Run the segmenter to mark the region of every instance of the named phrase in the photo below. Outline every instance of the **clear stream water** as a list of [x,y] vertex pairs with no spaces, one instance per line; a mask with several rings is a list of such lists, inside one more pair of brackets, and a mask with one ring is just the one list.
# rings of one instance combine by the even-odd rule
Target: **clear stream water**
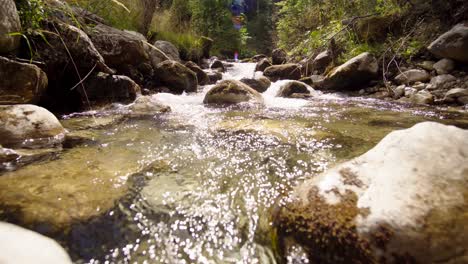
[[[468,114],[442,109],[409,108],[393,103],[361,98],[348,98],[335,94],[320,94],[309,100],[276,98],[275,94],[284,81],[278,81],[264,93],[265,107],[234,106],[225,108],[205,107],[202,102],[209,85],[199,93],[186,95],[158,94],[153,96],[173,108],[170,113],[134,118],[122,118],[117,106],[111,110],[96,112],[94,118],[86,114],[76,114],[63,117],[62,123],[71,132],[91,139],[78,146],[64,150],[41,161],[0,175],[0,219],[22,224],[52,236],[65,246],[76,263],[307,263],[298,249],[286,251],[287,256],[279,256],[271,215],[281,204],[281,199],[295,186],[306,178],[319,174],[337,163],[359,155],[371,148],[391,131],[409,127],[419,122],[429,120],[468,128]],[[239,79],[243,77],[253,77],[255,64],[236,64],[224,75],[224,79]]]

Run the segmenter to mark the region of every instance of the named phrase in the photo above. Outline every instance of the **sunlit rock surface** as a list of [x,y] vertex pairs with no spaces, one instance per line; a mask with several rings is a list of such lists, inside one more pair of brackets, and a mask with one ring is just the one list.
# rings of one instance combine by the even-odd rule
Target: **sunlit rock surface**
[[399,263],[409,261],[416,263],[463,263],[467,261],[466,246],[468,244],[467,219],[468,141],[468,131],[435,123],[427,122],[418,124],[411,128],[390,133],[373,149],[361,156],[334,168],[322,175],[305,182],[298,187],[280,213],[279,228],[282,235],[292,237],[305,248],[311,261],[315,263]]
[[58,243],[51,239],[29,230],[8,223],[0,222],[0,247],[3,251],[0,255],[0,263],[5,264],[19,264],[40,263],[69,264],[73,263],[66,252]]

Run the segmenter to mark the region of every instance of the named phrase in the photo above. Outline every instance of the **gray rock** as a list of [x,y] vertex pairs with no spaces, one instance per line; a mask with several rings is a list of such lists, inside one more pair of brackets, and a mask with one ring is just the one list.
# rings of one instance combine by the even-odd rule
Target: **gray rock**
[[178,49],[177,48],[177,47],[170,42],[166,41],[159,40],[154,43],[154,46],[162,51],[172,60],[180,62],[181,61]]
[[323,73],[333,60],[332,56],[330,51],[326,50],[317,55],[314,59],[312,63],[312,72],[316,71],[320,73]]
[[226,70],[223,63],[220,60],[217,59],[213,60],[213,61],[210,66],[211,69],[217,69],[222,72],[225,72]]
[[258,92],[251,88],[247,85],[239,81],[235,80],[224,80],[213,87],[206,95],[204,99],[204,104],[235,104],[243,102],[250,102],[259,104],[263,104],[263,100],[262,96]]
[[448,74],[452,72],[455,68],[455,63],[453,60],[449,59],[441,59],[441,60],[434,64],[433,67],[439,75]]
[[415,103],[416,104],[433,104],[434,102],[434,97],[430,92],[426,91],[422,90],[424,91],[420,91],[410,96],[411,102]]
[[11,52],[19,48],[20,42],[20,36],[10,36],[9,33],[16,33],[21,32],[21,25],[17,10],[15,4],[15,0],[0,0],[0,54],[7,53]]
[[63,142],[65,135],[65,130],[55,116],[44,108],[33,105],[7,105],[5,106],[0,106],[0,144],[9,148],[23,148],[46,147],[55,146]]
[[240,80],[242,82],[246,84],[258,92],[261,93],[265,92],[271,85],[271,81],[268,78],[264,77],[261,77],[257,78],[244,78]]
[[281,49],[274,49],[272,53],[272,64],[274,65],[278,65],[283,64],[287,62],[287,54],[285,50]]
[[417,82],[426,82],[430,80],[431,76],[425,70],[413,69],[404,72],[395,77],[395,81],[399,84],[409,84]]
[[309,94],[311,93],[309,89],[306,84],[298,81],[291,81],[282,85],[279,90],[276,96],[279,97],[290,97],[294,94]]
[[418,90],[412,87],[405,87],[404,89],[404,93],[405,97],[410,97],[418,92]]
[[210,79],[206,72],[203,71],[198,65],[193,62],[190,61],[185,63],[185,66],[191,70],[196,73],[197,78],[199,86],[200,85],[206,85],[210,83]]
[[275,81],[287,79],[292,80],[299,80],[301,77],[301,70],[299,65],[297,64],[284,64],[280,65],[274,65],[269,67],[264,70],[264,76],[268,78],[272,81],[275,82]]
[[268,59],[269,58],[265,58],[261,60],[257,63],[255,70],[256,71],[262,71],[262,72],[267,68],[273,65],[271,63]]
[[433,89],[437,89],[441,88],[446,85],[450,84],[452,82],[456,81],[456,77],[455,77],[452,75],[447,74],[445,75],[440,75],[432,78],[430,84],[432,88]]
[[399,85],[401,86],[396,87],[393,92],[394,92],[394,94],[395,98],[399,98],[405,95],[405,87],[407,86],[403,85]]
[[426,121],[411,128],[390,133],[375,147],[361,156],[337,166],[299,185],[292,193],[286,204],[275,218],[280,236],[283,242],[292,239],[303,247],[311,263],[403,263],[402,259],[417,263],[465,263],[468,256],[465,250],[468,240],[466,205],[465,199],[468,187],[464,182],[468,181],[468,130]]
[[[3,252],[0,256],[0,263],[4,264],[31,263],[46,263],[67,264],[71,264],[72,262],[65,250],[55,241],[38,233],[25,229],[15,225],[3,222],[0,222],[0,246]],[[27,254],[24,253],[27,248]]]
[[251,61],[256,63],[261,61],[262,60],[269,57],[265,56],[267,55],[261,54],[260,54],[253,56],[251,59]]
[[32,64],[22,63],[0,57],[0,104],[20,104],[37,103],[47,87],[48,83],[48,79],[45,73],[38,67]]
[[222,79],[222,73],[214,71],[211,71],[207,73],[209,79],[209,83],[207,84],[216,84],[217,82],[218,81]]
[[418,91],[423,90],[426,88],[426,84],[422,83],[417,83],[412,86],[412,87],[418,90]]
[[447,58],[462,62],[468,62],[468,23],[460,23],[462,24],[455,25],[452,29],[440,36],[440,37],[430,44],[428,50],[436,56],[440,58]]
[[418,66],[425,70],[429,71],[430,72],[435,69],[434,68],[433,65],[434,67],[435,62],[431,61],[423,61],[422,63],[418,64]]
[[449,90],[446,94],[444,98],[444,101],[449,103],[456,102],[462,104],[467,104],[468,102],[468,89],[456,88]]
[[378,63],[375,57],[369,53],[365,52],[353,58],[342,65],[332,70],[319,85],[322,89],[329,90],[359,90],[363,86],[367,84],[372,80],[376,78],[378,73]]
[[141,90],[140,86],[127,76],[115,75],[111,75],[104,73],[99,73],[89,77],[85,82],[86,94],[82,89],[78,89],[83,98],[86,98],[93,105],[100,105],[117,102],[124,103],[130,103],[136,99],[137,95],[141,94]]
[[151,116],[156,114],[170,112],[171,108],[170,107],[163,104],[162,103],[151,96],[140,96],[131,104],[126,107],[130,111],[130,115],[135,116],[146,116],[150,115]]
[[195,73],[185,66],[178,62],[174,61],[165,61],[160,63],[155,70],[155,75],[161,84],[169,88],[171,92],[177,94],[181,94],[184,92],[196,92],[198,83],[197,77]]

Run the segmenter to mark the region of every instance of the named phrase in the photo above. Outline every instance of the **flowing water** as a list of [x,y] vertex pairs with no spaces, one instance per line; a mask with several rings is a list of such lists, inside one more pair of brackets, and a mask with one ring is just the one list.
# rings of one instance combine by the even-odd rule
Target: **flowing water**
[[[159,94],[153,96],[171,107],[172,112],[137,118],[128,118],[119,113],[120,105],[106,111],[65,116],[62,121],[69,131],[87,139],[79,144],[33,164],[3,173],[0,178],[0,219],[16,222],[52,236],[64,245],[77,263],[276,263],[281,262],[306,263],[299,252],[291,251],[289,256],[279,256],[272,216],[281,204],[281,199],[295,186],[306,178],[314,176],[339,162],[359,155],[371,148],[391,131],[409,127],[419,122],[429,120],[468,128],[468,117],[466,113],[405,107],[397,104],[375,100],[322,94],[308,100],[276,98],[275,94],[284,81],[275,82],[264,94],[265,108],[245,105],[220,108],[203,106],[202,102],[209,85],[201,93],[185,95]],[[239,79],[243,77],[253,77],[255,64],[236,64],[224,75],[224,79]]]

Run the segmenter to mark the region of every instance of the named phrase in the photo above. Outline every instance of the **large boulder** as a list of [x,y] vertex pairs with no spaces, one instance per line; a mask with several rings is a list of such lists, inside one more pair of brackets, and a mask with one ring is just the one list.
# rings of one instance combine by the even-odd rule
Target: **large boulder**
[[290,238],[300,244],[306,252],[311,263],[465,263],[468,258],[466,247],[468,243],[468,213],[467,209],[468,179],[468,131],[458,128],[431,122],[419,123],[411,128],[390,133],[375,147],[363,155],[329,170],[325,173],[303,183],[293,191],[285,206],[280,210],[277,222],[280,237],[286,241]]
[[[137,82],[142,78],[135,72],[142,63],[152,63],[150,59],[149,50],[150,49],[144,40],[137,35],[110,27],[102,24],[99,24],[88,30],[88,34],[99,52],[104,58],[107,64],[118,71],[116,72],[130,77]],[[162,59],[155,62],[160,63]]]
[[424,70],[417,69],[413,69],[404,72],[400,74],[395,77],[395,81],[399,84],[409,84],[417,82],[426,82],[430,80],[431,78],[430,74]]
[[154,46],[159,49],[163,52],[172,60],[180,62],[180,56],[177,47],[170,42],[166,41],[159,40],[154,43]]
[[156,114],[170,112],[171,108],[170,107],[163,104],[162,103],[151,96],[140,96],[131,104],[127,106],[127,108],[130,112],[131,117],[132,116],[152,116]]
[[159,64],[155,70],[155,75],[161,83],[163,85],[169,88],[170,91],[176,94],[181,94],[184,92],[196,92],[198,82],[196,74],[188,68],[180,63],[175,61],[165,61]]
[[185,63],[185,66],[191,70],[196,73],[197,78],[199,86],[200,85],[206,85],[210,83],[210,79],[206,72],[203,71],[198,65],[191,61]]
[[287,62],[287,54],[285,50],[281,49],[274,49],[272,53],[272,61],[273,65],[278,65],[283,64]]
[[226,80],[219,83],[212,88],[206,95],[204,99],[204,104],[235,104],[243,102],[263,103],[263,99],[261,95],[256,91],[247,85],[239,81],[235,80]]
[[342,65],[332,70],[324,79],[319,85],[322,89],[329,90],[358,90],[364,85],[368,84],[369,82],[377,77],[379,68],[378,63],[375,57],[371,54],[366,52],[359,55],[353,58]]
[[421,91],[420,91],[411,95],[410,98],[411,102],[415,103],[416,104],[433,104],[434,102],[434,97],[430,92],[423,90]]
[[279,90],[276,96],[279,97],[292,97],[294,93],[295,94],[309,94],[311,93],[309,89],[306,84],[298,81],[291,81],[282,85]]
[[246,84],[258,92],[261,93],[265,92],[271,85],[271,81],[267,78],[262,76],[263,77],[253,78],[242,78],[240,81]]
[[210,56],[210,52],[214,42],[214,40],[210,38],[203,36],[200,39],[202,51],[202,58],[208,59]]
[[[3,252],[0,256],[0,263],[4,264],[29,263],[46,263],[67,264],[71,264],[72,262],[70,258],[64,249],[58,243],[51,239],[42,235],[15,225],[3,222],[0,222],[0,246]],[[25,249],[27,249],[27,254],[25,253]]]
[[5,57],[0,57],[0,104],[22,104],[37,103],[47,87],[48,81],[46,74],[38,67],[32,64],[22,63],[4,58]]
[[65,130],[54,115],[44,108],[33,105],[7,105],[3,106],[0,106],[0,144],[6,147],[16,148],[21,147],[25,148],[54,146],[62,143],[65,136]]
[[116,102],[125,103],[133,102],[141,91],[140,86],[128,77],[127,76],[113,75],[103,73],[99,73],[88,78],[85,82],[85,91],[79,89],[80,93],[82,93],[83,98],[87,98],[91,104],[99,105]]
[[440,58],[447,58],[455,60],[462,62],[468,62],[468,23],[462,23],[455,26],[449,31],[440,36],[440,37],[430,44],[428,48],[431,53]]
[[264,76],[268,78],[272,81],[275,82],[275,81],[287,79],[292,80],[299,80],[301,77],[301,69],[299,65],[297,64],[284,64],[280,65],[274,65],[269,67],[264,70]]
[[15,4],[15,0],[0,0],[0,54],[7,53],[11,52],[19,48],[20,42],[20,35],[12,36],[8,33],[16,33],[21,32],[21,25],[17,10]]
[[260,60],[256,65],[255,71],[260,71],[262,72],[267,68],[271,66],[272,66],[272,65],[268,58],[264,58]]

